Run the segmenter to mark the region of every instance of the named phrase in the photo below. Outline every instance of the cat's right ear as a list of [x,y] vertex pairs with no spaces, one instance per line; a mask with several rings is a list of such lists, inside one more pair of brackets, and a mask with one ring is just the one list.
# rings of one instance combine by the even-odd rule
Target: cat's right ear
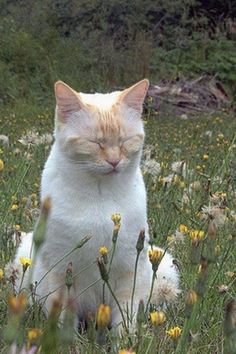
[[58,117],[62,119],[66,119],[72,115],[74,113],[79,111],[84,108],[83,104],[80,99],[77,93],[68,85],[61,81],[57,81],[54,86],[57,105],[57,111]]

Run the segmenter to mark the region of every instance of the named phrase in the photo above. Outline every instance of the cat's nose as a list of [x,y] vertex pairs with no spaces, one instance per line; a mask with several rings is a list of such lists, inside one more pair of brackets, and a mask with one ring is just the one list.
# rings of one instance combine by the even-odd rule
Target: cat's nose
[[110,159],[112,160],[106,160],[109,164],[113,166],[114,168],[119,164],[120,160],[114,159]]

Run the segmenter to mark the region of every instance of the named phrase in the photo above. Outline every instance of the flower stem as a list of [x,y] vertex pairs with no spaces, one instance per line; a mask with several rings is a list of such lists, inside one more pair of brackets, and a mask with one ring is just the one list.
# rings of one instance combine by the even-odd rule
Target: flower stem
[[122,309],[118,300],[111,287],[109,282],[107,280],[106,284],[109,290],[117,305],[119,309],[123,322],[124,327],[126,332],[127,332],[127,334],[129,333],[128,326],[127,328],[126,322]]
[[133,286],[131,298],[131,322],[132,324],[133,316],[133,308],[134,296],[136,284],[137,273],[138,259],[139,261],[140,252],[138,252],[136,257],[135,266],[134,275]]
[[156,276],[156,271],[153,271],[152,281],[151,286],[149,297],[146,305],[146,309],[145,314],[149,313],[148,312],[148,308],[152,297],[154,286],[154,284]]

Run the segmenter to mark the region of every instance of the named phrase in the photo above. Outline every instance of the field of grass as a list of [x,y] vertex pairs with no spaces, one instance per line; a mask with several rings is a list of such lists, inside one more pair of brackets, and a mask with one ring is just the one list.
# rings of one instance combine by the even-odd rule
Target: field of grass
[[[5,272],[4,267],[13,255],[21,234],[32,229],[39,214],[39,189],[41,172],[50,149],[51,138],[48,134],[53,132],[53,110],[33,111],[20,111],[1,112],[1,133],[9,137],[9,145],[5,138],[0,138],[0,234],[0,348],[2,353],[113,353],[159,354],[210,353],[236,353],[236,230],[236,143],[235,138],[236,120],[232,113],[224,111],[208,116],[204,115],[186,119],[180,117],[162,116],[151,111],[145,118],[146,142],[142,166],[148,192],[148,203],[151,243],[159,245],[171,252],[176,260],[176,265],[180,271],[181,291],[175,303],[162,309],[151,309],[154,315],[145,317],[141,305],[135,332],[118,335],[106,329],[106,318],[109,314],[105,310],[98,321],[99,333],[95,334],[94,321],[90,324],[89,331],[83,335],[72,331],[73,314],[69,306],[64,326],[56,327],[60,305],[55,304],[54,312],[46,319],[37,303],[25,305],[26,299],[17,297],[13,292],[14,278]],[[99,341],[102,345],[96,344],[95,335]]]

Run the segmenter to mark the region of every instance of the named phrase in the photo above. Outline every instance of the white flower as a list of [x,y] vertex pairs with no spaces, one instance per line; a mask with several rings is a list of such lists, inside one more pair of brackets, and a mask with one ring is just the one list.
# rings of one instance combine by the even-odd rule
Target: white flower
[[212,137],[212,131],[209,130],[205,132],[204,135],[210,138]]
[[26,135],[23,136],[18,140],[22,145],[27,146],[44,144],[46,145],[51,144],[53,140],[53,136],[51,134],[47,133],[44,134],[40,136],[38,132],[34,131],[28,131]]
[[184,176],[186,176],[186,162],[184,161],[176,161],[171,164],[171,170],[175,173],[180,174]]
[[161,168],[160,163],[153,159],[148,159],[144,161],[143,160],[142,167],[143,173],[148,173],[152,175],[154,177],[158,176],[161,172]]
[[218,206],[212,206],[208,205],[210,206],[203,206],[201,210],[202,215],[202,219],[206,219],[209,218],[213,219],[214,224],[218,227],[224,225],[227,220],[227,218],[224,212],[225,212],[225,209]]
[[5,135],[0,135],[0,142],[2,142],[2,145],[6,147],[9,147],[9,138]]
[[174,302],[181,291],[180,290],[176,284],[169,280],[163,279],[158,277],[157,280],[158,287],[154,288],[153,297],[153,302],[156,303],[163,304],[170,303]]

